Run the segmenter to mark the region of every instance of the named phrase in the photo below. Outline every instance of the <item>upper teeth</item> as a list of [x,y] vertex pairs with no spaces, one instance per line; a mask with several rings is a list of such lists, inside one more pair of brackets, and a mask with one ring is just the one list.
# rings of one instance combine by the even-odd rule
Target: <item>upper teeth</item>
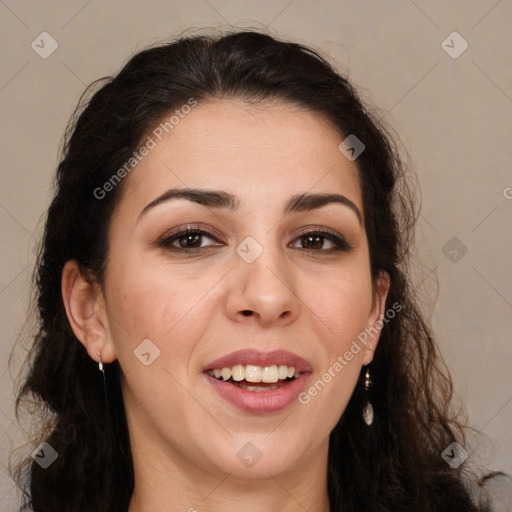
[[221,378],[225,381],[231,378],[235,381],[240,381],[245,380],[249,382],[257,382],[274,383],[279,380],[283,380],[287,378],[300,377],[300,372],[292,366],[282,365],[275,365],[262,367],[254,365],[235,365],[232,367],[225,367],[221,369],[217,369],[209,370],[207,373],[219,379]]

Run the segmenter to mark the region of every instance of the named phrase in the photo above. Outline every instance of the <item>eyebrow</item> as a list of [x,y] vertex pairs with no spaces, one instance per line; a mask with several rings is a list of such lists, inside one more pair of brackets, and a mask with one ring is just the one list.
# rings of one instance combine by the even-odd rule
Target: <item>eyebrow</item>
[[[234,211],[238,209],[241,200],[228,192],[216,190],[192,189],[189,188],[185,189],[176,188],[168,190],[145,206],[139,215],[137,221],[151,209],[162,203],[175,199],[185,199],[207,207],[217,209],[228,208]],[[363,220],[362,215],[358,207],[349,199],[345,196],[340,194],[325,193],[304,193],[295,195],[289,198],[284,208],[284,215],[295,212],[310,211],[332,203],[339,204],[349,207],[356,215],[360,224],[363,225]]]

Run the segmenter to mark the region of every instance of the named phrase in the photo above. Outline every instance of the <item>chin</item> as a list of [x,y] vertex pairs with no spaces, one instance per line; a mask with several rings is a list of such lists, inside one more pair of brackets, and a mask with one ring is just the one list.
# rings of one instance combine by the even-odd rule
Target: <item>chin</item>
[[224,473],[230,473],[235,477],[243,479],[260,479],[291,472],[301,466],[301,460],[307,457],[304,451],[305,442],[290,442],[289,436],[273,434],[269,432],[252,436],[245,435],[232,438],[217,457],[217,468]]

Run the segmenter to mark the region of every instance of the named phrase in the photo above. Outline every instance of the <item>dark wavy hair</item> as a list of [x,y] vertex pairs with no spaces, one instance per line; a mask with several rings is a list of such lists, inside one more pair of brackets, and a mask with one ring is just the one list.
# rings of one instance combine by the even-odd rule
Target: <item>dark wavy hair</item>
[[[464,444],[464,430],[451,409],[452,385],[411,286],[408,265],[418,207],[398,145],[378,116],[367,109],[352,85],[313,49],[254,31],[239,31],[218,35],[192,36],[142,51],[131,58],[118,75],[95,83],[96,93],[80,102],[67,130],[62,155],[56,175],[56,191],[48,211],[34,279],[37,296],[38,329],[31,348],[17,398],[17,415],[27,407],[43,416],[34,442],[47,441],[58,453],[58,459],[46,470],[29,458],[18,467],[17,476],[27,503],[35,511],[126,512],[133,491],[134,473],[120,383],[122,369],[117,362],[105,366],[108,391],[105,396],[100,372],[70,328],[61,297],[61,274],[67,260],[76,260],[85,274],[101,285],[108,255],[110,220],[129,177],[98,201],[93,193],[124,165],[163,118],[192,98],[199,102],[233,97],[255,104],[271,99],[299,106],[322,116],[338,129],[341,139],[354,133],[367,148],[356,160],[362,192],[373,282],[382,270],[389,274],[391,283],[386,306],[398,303],[403,307],[393,320],[384,324],[371,367],[373,385],[369,391],[375,414],[374,424],[367,429],[360,418],[365,404],[364,369],[348,405],[330,436],[328,464],[328,489],[331,512],[402,512],[478,511],[469,491],[470,472],[463,465],[454,470],[440,457],[444,449],[457,440]],[[104,412],[106,395],[110,413]]]

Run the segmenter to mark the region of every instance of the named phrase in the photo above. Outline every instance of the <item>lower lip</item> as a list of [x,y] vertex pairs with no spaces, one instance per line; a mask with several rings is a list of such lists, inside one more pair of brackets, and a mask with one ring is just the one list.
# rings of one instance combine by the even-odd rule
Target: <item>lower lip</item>
[[308,373],[301,374],[298,378],[277,389],[266,391],[249,391],[234,385],[228,382],[221,381],[205,373],[204,375],[215,390],[228,402],[237,408],[245,412],[256,414],[276,413],[282,411],[295,401],[300,393],[304,388],[309,375]]

